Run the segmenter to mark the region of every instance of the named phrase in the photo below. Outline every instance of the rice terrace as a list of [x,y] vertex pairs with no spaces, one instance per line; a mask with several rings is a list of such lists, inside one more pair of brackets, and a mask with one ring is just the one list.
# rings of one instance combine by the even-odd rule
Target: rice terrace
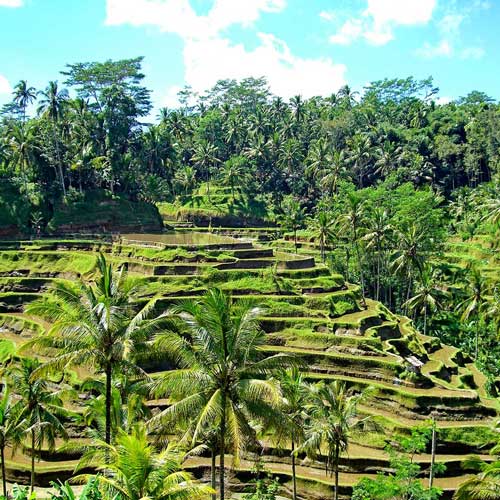
[[[29,0],[0,0],[0,23],[5,30],[34,29],[26,38],[46,37],[35,58],[24,51],[29,39],[12,49],[19,61],[0,62],[0,496],[17,500],[342,500],[500,500],[500,106],[494,94],[499,75],[488,70],[489,49],[466,45],[473,29],[492,45],[500,43],[492,23],[500,19],[500,8],[494,2],[364,0],[342,8],[317,0],[302,8],[284,0],[242,1],[101,0],[63,4],[62,0]],[[317,27],[314,41],[302,28],[286,42],[264,30],[284,30],[288,15]],[[382,58],[400,54],[399,72],[435,73],[435,77],[379,77]],[[57,52],[46,45],[71,28],[76,39]],[[171,54],[172,75],[158,63],[161,49]],[[351,57],[364,67],[358,73],[335,61]],[[423,39],[435,31],[444,39],[438,48]],[[49,13],[59,20],[52,34],[45,22]],[[95,37],[77,46],[85,27]],[[442,68],[431,61],[444,56]]]

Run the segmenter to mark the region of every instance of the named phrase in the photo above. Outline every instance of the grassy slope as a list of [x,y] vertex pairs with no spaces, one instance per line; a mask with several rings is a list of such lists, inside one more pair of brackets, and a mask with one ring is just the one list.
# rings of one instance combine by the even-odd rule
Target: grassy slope
[[221,188],[214,184],[210,185],[210,197],[208,194],[207,185],[205,184],[191,195],[180,197],[175,203],[158,203],[158,208],[165,221],[172,221],[193,222],[202,226],[210,225],[217,226],[235,226],[268,225],[272,217],[268,212],[264,203],[249,197],[236,187],[234,200],[230,188]]

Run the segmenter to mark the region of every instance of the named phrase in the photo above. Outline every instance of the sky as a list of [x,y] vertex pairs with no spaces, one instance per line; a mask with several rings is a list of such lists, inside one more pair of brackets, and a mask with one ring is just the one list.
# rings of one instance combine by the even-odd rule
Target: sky
[[440,89],[439,98],[442,103],[462,96],[473,90],[480,90],[499,100],[500,95],[500,0],[0,0],[0,105],[10,100],[12,89],[22,78],[38,89],[44,88],[50,80],[65,81],[61,71],[70,63],[144,56],[145,83],[151,90],[155,108],[177,106],[177,91],[187,84],[200,93],[222,78],[266,77],[273,93],[287,98],[299,94],[303,96],[330,95],[346,83],[358,91],[371,81],[388,78],[413,76],[420,79],[432,76]]

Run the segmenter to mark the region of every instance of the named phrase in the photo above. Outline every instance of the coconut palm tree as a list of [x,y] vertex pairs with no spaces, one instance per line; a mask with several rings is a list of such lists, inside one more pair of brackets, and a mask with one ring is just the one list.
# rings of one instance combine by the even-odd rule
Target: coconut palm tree
[[35,87],[29,86],[26,80],[20,80],[15,87],[13,93],[13,101],[22,109],[23,117],[23,123],[27,122],[26,121],[26,109],[36,98],[37,93]]
[[[463,465],[469,468],[478,470],[480,472],[475,476],[471,477],[465,481],[459,486],[454,495],[454,500],[498,500],[500,497],[500,462],[498,459],[493,462],[485,462],[476,457],[472,457],[465,461]],[[491,454],[499,456],[500,446],[496,445],[491,451]]]
[[428,265],[423,268],[421,277],[417,284],[415,295],[402,305],[410,311],[414,311],[423,316],[423,330],[424,336],[427,332],[427,322],[428,314],[435,311],[442,306],[442,300],[449,295],[441,283],[437,280],[435,271]]
[[296,467],[296,447],[301,445],[305,436],[305,427],[308,417],[306,410],[311,394],[311,386],[305,382],[301,373],[296,366],[285,371],[278,376],[283,399],[281,411],[286,418],[285,422],[280,424],[275,430],[275,436],[278,441],[285,440],[291,444],[292,475],[293,487],[293,500],[297,500]]
[[360,245],[361,231],[365,216],[365,201],[358,195],[352,192],[347,194],[345,212],[339,217],[340,230],[349,235],[349,240],[351,245],[354,249],[356,256],[362,295],[363,306],[366,307],[365,294],[365,286]]
[[21,125],[14,123],[9,128],[9,144],[11,152],[10,159],[11,164],[18,169],[21,176],[22,176],[25,190],[26,194],[30,168],[34,161],[35,145],[35,137],[33,128],[29,125],[31,124]]
[[413,223],[408,226],[396,231],[394,237],[396,241],[396,248],[392,255],[391,270],[404,276],[407,281],[407,289],[405,303],[410,299],[414,283],[415,275],[421,276],[423,272],[425,253],[425,246],[427,239],[424,230],[416,224]]
[[180,169],[176,171],[175,178],[176,182],[182,186],[184,190],[184,196],[187,197],[188,193],[193,190],[196,185],[196,172],[194,168],[188,165],[183,165]]
[[285,229],[293,232],[294,236],[294,242],[295,252],[298,253],[298,248],[297,231],[303,226],[305,219],[305,210],[297,199],[292,195],[288,195],[284,197],[281,208],[282,210],[282,214],[280,218],[281,223]]
[[62,419],[69,416],[69,412],[64,409],[62,396],[63,392],[50,384],[45,378],[35,378],[34,376],[41,365],[38,359],[22,358],[19,364],[14,366],[10,373],[11,384],[16,390],[21,399],[20,409],[17,418],[24,435],[29,441],[31,457],[31,467],[30,488],[33,493],[35,478],[35,456],[46,442],[50,450],[54,449],[56,436],[61,436],[66,439],[67,433]]
[[198,301],[187,301],[173,308],[170,313],[178,318],[186,337],[172,330],[157,336],[157,342],[177,363],[178,369],[169,371],[149,384],[154,396],[169,397],[173,404],[152,419],[149,424],[161,433],[169,434],[173,422],[191,422],[193,443],[199,442],[201,436],[216,426],[220,448],[220,499],[224,500],[225,454],[230,444],[236,462],[244,447],[256,441],[255,431],[249,422],[278,418],[281,399],[279,388],[276,383],[267,378],[278,370],[287,368],[294,358],[283,353],[265,358],[259,350],[265,339],[265,333],[260,329],[258,318],[262,313],[262,309],[243,303],[234,304],[231,298],[219,289],[211,289]]
[[224,185],[230,185],[232,202],[234,205],[235,199],[235,185],[238,181],[241,187],[244,183],[244,179],[245,169],[244,167],[246,159],[242,157],[232,157],[224,163],[221,174]]
[[8,497],[5,464],[5,449],[9,446],[14,448],[20,444],[22,437],[22,428],[19,420],[21,405],[15,402],[11,396],[7,385],[5,383],[0,401],[0,453],[2,477],[3,495],[6,500]]
[[56,152],[58,173],[63,195],[65,196],[66,192],[61,154],[59,145],[58,130],[58,126],[63,116],[65,106],[68,99],[68,93],[66,89],[59,89],[57,82],[51,81],[45,91],[39,91],[40,100],[39,102],[38,113],[47,118],[51,125],[52,136],[54,147]]
[[475,359],[477,360],[479,352],[479,339],[480,319],[487,305],[487,295],[489,290],[489,286],[486,280],[483,276],[478,268],[473,266],[469,268],[465,278],[465,285],[463,290],[464,296],[462,300],[457,305],[457,310],[461,312],[461,321],[465,322],[471,319],[475,319],[476,328],[475,337]]
[[335,221],[329,212],[323,209],[319,209],[315,217],[312,221],[312,226],[316,237],[319,244],[322,261],[325,262],[325,249],[328,244],[334,239],[335,233],[334,229]]
[[329,168],[324,171],[319,184],[326,194],[328,196],[332,197],[336,194],[339,180],[345,172],[345,159],[344,150],[334,151],[330,158],[331,162]]
[[112,435],[112,424],[111,411],[113,378],[122,375],[138,378],[147,378],[146,374],[138,365],[138,360],[154,354],[148,342],[153,334],[161,325],[162,317],[154,317],[155,298],[150,300],[137,312],[135,308],[137,299],[143,290],[136,281],[129,278],[123,267],[118,271],[114,271],[111,265],[107,263],[102,253],[98,259],[98,275],[96,285],[59,283],[54,286],[49,300],[40,300],[33,303],[27,308],[28,314],[38,315],[49,320],[52,325],[47,334],[34,338],[26,347],[36,346],[43,349],[57,347],[60,353],[37,369],[36,375],[41,376],[52,371],[60,372],[69,366],[85,366],[98,373],[103,373],[105,378],[106,422],[105,442],[110,444]]
[[86,449],[77,467],[77,471],[91,466],[104,473],[96,476],[102,490],[107,494],[107,498],[121,498],[125,500],[143,500],[147,498],[152,498],[160,500],[192,500],[206,498],[212,491],[209,487],[194,481],[191,474],[181,469],[183,456],[171,446],[158,452],[148,438],[145,424],[137,424],[128,433],[121,429],[117,432],[115,443],[111,444],[101,441],[97,441]]
[[375,300],[380,300],[380,286],[383,263],[382,253],[388,242],[393,230],[389,215],[386,209],[379,207],[375,207],[365,213],[367,216],[365,220],[366,232],[362,238],[366,244],[366,249],[375,252],[376,266]]
[[314,457],[321,454],[322,450],[326,450],[326,462],[325,467],[326,473],[334,476],[335,486],[334,499],[338,500],[339,470],[340,454],[346,451],[352,434],[361,428],[366,419],[358,419],[358,404],[365,394],[351,394],[343,382],[335,381],[329,384],[319,383],[311,395],[312,402],[309,406],[311,418],[306,428],[306,434],[305,441],[299,449]]
[[221,162],[220,161],[217,156],[217,147],[213,144],[207,141],[203,141],[196,145],[192,159],[195,165],[203,172],[204,172],[207,184],[207,195],[210,202],[210,192],[211,174],[216,164]]

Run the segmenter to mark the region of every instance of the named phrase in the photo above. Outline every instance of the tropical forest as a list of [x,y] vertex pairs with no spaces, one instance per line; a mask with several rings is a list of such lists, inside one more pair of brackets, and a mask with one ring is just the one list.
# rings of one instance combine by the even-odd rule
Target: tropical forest
[[346,84],[325,97],[281,97],[263,76],[222,79],[202,93],[187,85],[178,92],[178,106],[156,108],[145,81],[146,61],[141,57],[66,64],[40,89],[24,79],[13,85],[0,117],[0,455],[3,498],[21,500],[327,500],[494,500],[500,498],[500,104],[486,93],[475,89],[444,103],[434,78],[398,77],[371,81],[358,92]]

